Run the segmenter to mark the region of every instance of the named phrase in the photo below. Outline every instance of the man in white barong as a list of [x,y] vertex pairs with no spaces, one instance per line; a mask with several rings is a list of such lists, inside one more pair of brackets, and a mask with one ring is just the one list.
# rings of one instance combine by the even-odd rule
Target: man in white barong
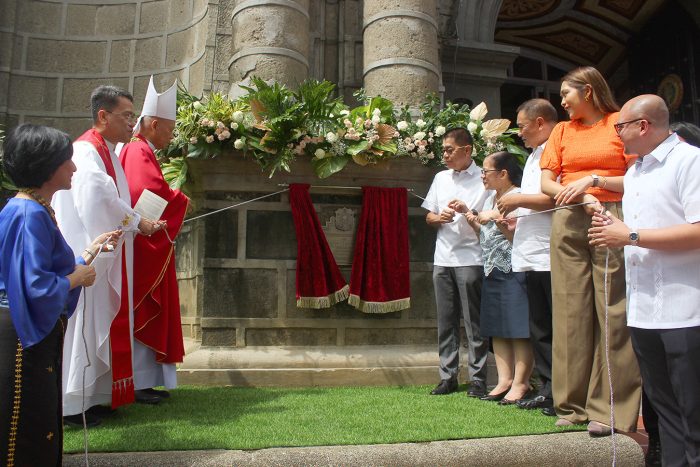
[[[114,150],[117,143],[129,141],[134,123],[133,98],[128,92],[113,86],[99,86],[91,94],[91,107],[93,126],[74,142],[73,161],[78,168],[73,177],[72,189],[57,193],[52,202],[59,227],[76,256],[85,251],[97,256],[93,263],[97,276],[94,286],[83,291],[75,313],[69,321],[65,334],[63,362],[63,418],[69,423],[82,424],[81,412],[94,408],[86,413],[87,425],[96,426],[100,421],[99,416],[111,410],[99,405],[110,403],[112,409],[134,401],[132,358],[132,312],[131,281],[133,257],[132,248],[134,235],[138,232],[149,235],[160,229],[158,224],[140,216],[132,209],[129,191],[125,176]],[[92,251],[88,249],[95,232],[108,231],[121,228],[124,232],[121,242],[114,251]]]

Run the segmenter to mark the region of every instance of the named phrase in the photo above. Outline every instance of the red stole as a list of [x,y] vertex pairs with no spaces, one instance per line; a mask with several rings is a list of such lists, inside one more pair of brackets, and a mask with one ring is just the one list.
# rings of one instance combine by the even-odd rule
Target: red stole
[[[177,363],[183,361],[184,353],[178,289],[174,256],[175,248],[164,232],[158,232],[149,237],[140,235],[134,239],[134,337],[156,353],[156,360],[161,363]],[[133,206],[137,202],[144,189],[148,189],[168,202],[161,219],[167,221],[167,233],[173,241],[182,227],[189,200],[184,194],[177,190],[172,190],[164,179],[154,153],[143,136],[137,135],[129,144],[125,145],[120,154],[120,161],[125,171]]]
[[[127,274],[125,245],[122,245],[122,279],[120,308],[112,322],[110,329],[111,363],[112,381],[112,408],[116,408],[134,401],[134,392],[131,343],[129,309],[128,274]],[[106,172],[113,180],[118,192],[118,188],[115,171],[107,144],[101,134],[92,128],[79,137],[75,141],[86,141],[95,147],[106,168]]]

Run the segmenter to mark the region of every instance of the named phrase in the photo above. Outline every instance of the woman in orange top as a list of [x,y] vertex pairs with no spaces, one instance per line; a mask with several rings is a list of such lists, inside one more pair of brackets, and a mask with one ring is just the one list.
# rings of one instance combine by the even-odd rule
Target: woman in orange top
[[[611,433],[610,390],[606,360],[610,363],[615,408],[614,425],[618,431],[636,431],[640,400],[640,378],[626,325],[625,278],[623,248],[610,248],[607,264],[608,283],[605,288],[606,250],[590,247],[587,236],[593,212],[607,209],[616,216],[622,214],[621,204],[624,173],[635,158],[624,154],[624,147],[615,131],[619,107],[602,75],[593,67],[582,67],[569,72],[562,80],[561,89],[562,105],[569,115],[571,121],[559,123],[552,132],[541,159],[542,177],[542,191],[552,197],[558,205],[589,203],[555,211],[552,222],[551,253],[553,308],[553,394],[558,426],[587,423],[590,435],[605,436]],[[608,298],[607,308],[609,355],[606,355],[606,290]]]

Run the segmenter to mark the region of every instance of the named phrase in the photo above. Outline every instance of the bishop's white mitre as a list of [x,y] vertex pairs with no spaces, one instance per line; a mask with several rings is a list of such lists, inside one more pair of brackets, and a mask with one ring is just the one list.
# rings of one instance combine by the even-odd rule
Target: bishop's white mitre
[[177,105],[176,101],[177,97],[177,81],[168,89],[160,94],[156,91],[153,80],[153,75],[150,79],[141,114],[137,123],[134,128],[134,133],[137,133],[142,119],[146,116],[162,118],[172,120],[176,120],[176,115]]

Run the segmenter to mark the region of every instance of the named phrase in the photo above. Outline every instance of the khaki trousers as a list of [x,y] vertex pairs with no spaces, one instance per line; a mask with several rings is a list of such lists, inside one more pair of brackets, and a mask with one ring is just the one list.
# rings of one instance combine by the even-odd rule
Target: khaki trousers
[[[553,305],[553,361],[552,378],[554,405],[558,416],[575,423],[594,421],[610,425],[610,385],[606,363],[605,326],[605,294],[604,285],[606,249],[595,249],[588,244],[588,233],[592,219],[580,207],[556,211],[553,216],[551,240],[551,262]],[[609,357],[615,408],[615,429],[635,432],[640,408],[641,384],[638,366],[632,347],[626,321],[626,292],[623,248],[610,248],[608,264],[608,305]],[[621,203],[604,203],[607,210],[617,217],[622,218]]]

